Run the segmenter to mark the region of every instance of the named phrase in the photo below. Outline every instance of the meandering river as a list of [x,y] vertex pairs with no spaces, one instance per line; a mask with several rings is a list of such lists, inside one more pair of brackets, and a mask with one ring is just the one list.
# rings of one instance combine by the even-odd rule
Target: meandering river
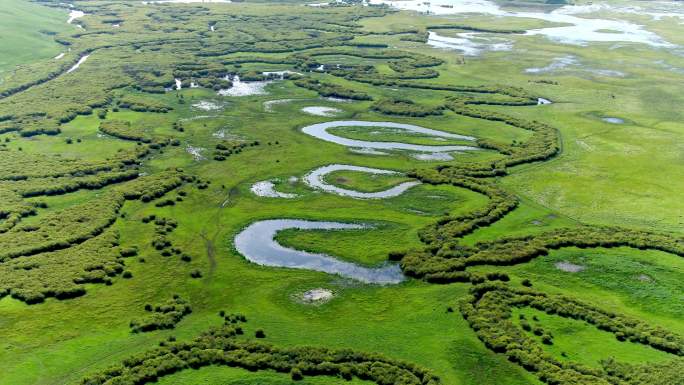
[[360,224],[288,219],[274,219],[255,222],[245,228],[235,237],[234,242],[236,250],[250,261],[260,265],[312,270],[333,274],[371,284],[395,284],[405,280],[400,268],[397,264],[388,264],[374,268],[364,267],[354,263],[339,260],[326,254],[314,253],[287,248],[276,242],[274,238],[278,232],[287,229],[320,230],[337,230],[366,229],[370,227]]
[[350,139],[338,136],[327,132],[328,129],[338,127],[374,127],[395,128],[405,130],[409,132],[418,133],[438,137],[471,141],[476,140],[473,137],[445,132],[408,124],[388,122],[358,121],[332,121],[305,126],[302,130],[304,133],[322,140],[339,144],[348,147],[393,150],[405,150],[421,152],[444,152],[476,150],[478,147],[459,145],[448,145],[444,146],[411,144],[398,142],[379,142]]

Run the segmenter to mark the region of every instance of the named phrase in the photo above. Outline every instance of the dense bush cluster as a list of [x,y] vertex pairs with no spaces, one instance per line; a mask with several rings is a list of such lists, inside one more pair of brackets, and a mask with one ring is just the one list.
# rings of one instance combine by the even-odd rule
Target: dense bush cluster
[[232,155],[241,153],[243,149],[250,147],[260,146],[260,141],[253,141],[249,142],[241,141],[222,141],[224,142],[216,144],[213,159],[219,161],[223,161]]
[[530,121],[487,110],[479,109],[470,106],[468,101],[463,102],[453,98],[446,106],[456,113],[469,117],[502,122],[512,126],[533,132],[532,137],[523,143],[504,144],[488,140],[478,140],[479,146],[496,150],[508,156],[502,160],[493,163],[490,168],[506,170],[505,168],[521,164],[545,160],[555,156],[560,150],[559,134],[555,128],[539,121]]
[[594,248],[631,247],[637,249],[650,249],[663,251],[684,257],[684,238],[666,234],[613,227],[583,226],[575,228],[562,228],[531,236],[503,238],[492,241],[480,242],[472,247],[460,245],[457,240],[448,233],[449,230],[463,230],[463,222],[455,221],[456,226],[451,226],[451,221],[444,224],[445,230],[438,224],[429,227],[420,234],[429,244],[425,251],[413,251],[402,254],[401,265],[406,274],[435,282],[447,282],[468,280],[468,276],[461,272],[469,266],[484,265],[494,265],[498,266],[511,265],[527,262],[539,256],[548,254],[550,250],[566,247]]
[[[537,375],[540,380],[550,384],[623,384],[619,374],[624,375],[624,368],[618,369],[620,365],[605,366],[609,370],[592,368],[572,362],[562,362],[556,359],[512,321],[512,308],[530,307],[544,312],[585,322],[601,330],[613,333],[619,341],[627,340],[649,346],[679,356],[684,356],[684,338],[666,330],[616,313],[605,311],[567,296],[553,296],[528,289],[513,289],[503,283],[488,283],[475,286],[471,289],[471,297],[461,303],[461,312],[472,328],[489,349],[506,355],[510,361],[517,363]],[[544,334],[541,330],[534,330],[536,334]],[[632,382],[636,384],[646,384],[650,382]],[[624,377],[632,377],[628,374]]]
[[393,99],[385,99],[378,101],[371,106],[371,109],[389,115],[397,115],[417,117],[422,117],[430,115],[441,115],[444,107],[438,106],[429,106],[417,104],[415,102],[405,99],[399,99],[395,98]]
[[189,303],[178,295],[174,295],[172,299],[162,303],[154,305],[146,305],[145,310],[149,313],[142,317],[135,319],[130,322],[130,328],[133,333],[146,332],[163,329],[171,329],[187,315],[191,313],[192,309]]
[[358,91],[336,84],[330,83],[308,78],[302,78],[304,79],[295,80],[294,84],[300,87],[315,91],[322,96],[356,100],[372,100],[371,96],[363,92]]
[[678,358],[669,361],[635,365],[620,363],[612,359],[602,361],[601,363],[605,372],[610,376],[618,379],[627,385],[641,385],[645,384],[652,385],[678,385],[682,383],[682,375],[684,372],[684,358]]
[[144,131],[137,127],[132,126],[130,122],[121,120],[108,120],[100,122],[99,129],[104,133],[125,140],[129,140],[147,143],[151,142],[151,139],[146,135]]
[[44,215],[31,224],[16,223],[11,227],[0,233],[0,241],[4,246],[0,254],[0,276],[4,277],[0,285],[0,296],[9,295],[29,303],[40,302],[46,297],[68,298],[85,294],[84,283],[111,283],[111,277],[123,272],[125,253],[121,254],[114,246],[118,245],[116,234],[109,228],[117,220],[121,208],[126,200],[159,197],[181,185],[185,178],[174,170],[125,182],[102,194],[96,199]]
[[148,97],[137,96],[131,95],[127,95],[119,100],[117,105],[120,108],[130,109],[134,111],[141,112],[147,112],[166,113],[172,109],[172,107],[163,104],[155,100]]
[[49,297],[64,299],[80,296],[86,293],[85,283],[97,283],[112,284],[112,279],[123,272],[126,258],[119,254],[118,246],[118,233],[107,229],[103,234],[63,250],[41,253],[24,258],[16,258],[0,263],[0,297],[8,295],[29,304],[33,304],[42,302]]

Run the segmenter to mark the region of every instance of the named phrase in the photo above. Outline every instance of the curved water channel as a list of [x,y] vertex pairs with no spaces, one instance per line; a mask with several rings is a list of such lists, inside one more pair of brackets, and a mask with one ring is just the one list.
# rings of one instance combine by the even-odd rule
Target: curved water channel
[[325,176],[333,172],[340,171],[353,171],[384,175],[401,175],[402,173],[390,170],[339,164],[333,164],[318,168],[305,175],[304,182],[311,187],[317,188],[326,192],[344,196],[362,199],[378,199],[395,197],[401,194],[410,188],[420,184],[420,181],[412,181],[404,182],[386,190],[375,192],[361,192],[343,188],[324,182]]
[[357,140],[341,137],[327,132],[328,129],[338,127],[372,127],[395,128],[405,130],[409,132],[418,133],[437,137],[475,141],[473,137],[445,132],[408,124],[388,122],[360,121],[333,121],[315,124],[302,128],[303,132],[309,135],[325,141],[336,143],[347,147],[392,150],[406,150],[420,152],[443,152],[476,150],[478,147],[459,145],[448,145],[444,146],[430,145],[421,145],[396,142],[381,142]]
[[405,280],[400,268],[397,264],[389,264],[374,268],[363,267],[354,263],[342,261],[324,254],[301,251],[285,247],[276,242],[274,238],[278,232],[287,229],[320,230],[335,230],[368,229],[368,226],[359,224],[289,219],[261,220],[251,224],[236,235],[234,242],[236,250],[250,261],[260,265],[312,270],[333,274],[371,284],[395,284]]

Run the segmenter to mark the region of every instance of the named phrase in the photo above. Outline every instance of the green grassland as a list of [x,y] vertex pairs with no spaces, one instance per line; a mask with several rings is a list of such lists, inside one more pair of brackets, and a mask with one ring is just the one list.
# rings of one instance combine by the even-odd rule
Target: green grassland
[[[684,331],[682,300],[684,200],[682,149],[681,74],[656,67],[657,60],[683,66],[682,59],[667,50],[636,45],[608,50],[606,44],[560,45],[535,36],[506,35],[519,51],[488,52],[474,59],[403,37],[420,35],[430,25],[453,23],[480,28],[539,28],[538,20],[428,17],[376,7],[348,6],[321,8],[284,3],[142,5],[138,2],[75,1],[76,8],[86,10],[82,31],[65,23],[66,10],[55,1],[41,4],[12,0],[0,8],[28,14],[18,26],[0,23],[0,36],[11,60],[0,64],[0,72],[15,70],[0,86],[0,245],[0,336],[1,384],[79,384],[84,377],[94,378],[142,353],[191,341],[214,327],[233,330],[218,317],[219,311],[246,315],[243,331],[228,341],[273,344],[260,358],[276,357],[276,349],[307,347],[353,350],[357,355],[381,353],[395,369],[407,361],[415,371],[426,369],[444,384],[540,384],[551,381],[525,363],[518,364],[475,325],[487,316],[467,317],[467,304],[478,302],[471,290],[498,283],[511,290],[534,290],[540,297],[564,295],[592,310],[609,312],[644,335],[660,327],[665,340],[681,345]],[[612,357],[621,364],[673,364],[668,373],[676,373],[684,348],[670,352],[656,341],[619,341],[616,334],[577,319],[522,306],[493,312],[514,329],[546,360],[568,364],[559,371],[575,377],[555,383],[632,384],[606,372],[598,362]],[[293,218],[370,224],[370,229],[342,231],[283,230],[275,238],[282,246],[326,254],[367,267],[400,261],[408,279],[397,285],[372,285],[315,271],[259,266],[248,261],[235,250],[234,235],[255,220]],[[303,134],[302,126],[340,119],[399,122],[475,137],[486,149],[458,154],[451,161],[423,162],[400,150],[384,155],[364,154]],[[293,369],[263,370],[266,366],[222,365],[213,360],[211,365],[181,365],[157,379],[159,384],[292,384],[383,383],[378,377],[305,374],[297,381]],[[338,171],[325,176],[326,183],[372,193],[418,177],[424,183],[390,199],[354,199],[313,190],[300,180],[311,170],[334,163],[395,170],[410,176]],[[166,302],[176,293],[193,307],[172,329],[133,333],[129,322],[149,314],[144,306]],[[575,239],[522,261],[502,263],[494,257],[513,255],[566,229],[603,237],[605,247],[584,247]],[[268,83],[263,94],[235,97],[217,95],[228,74],[257,79],[263,71],[291,70],[301,74]],[[471,143],[383,130],[344,128],[329,131],[353,139],[437,145]],[[440,113],[421,117],[385,113],[373,106],[390,100],[410,100],[417,108],[440,108]],[[583,66],[539,75],[524,72],[570,54]],[[298,194],[292,199],[261,197],[249,191],[253,183],[275,179],[278,191]],[[520,328],[520,314],[553,335],[553,346]],[[313,305],[301,300],[302,293],[319,287],[334,292],[330,301]],[[300,110],[308,106],[329,106],[342,111],[334,117],[312,116]],[[647,24],[677,42],[679,27],[668,20],[665,28],[652,21]],[[509,165],[504,162],[558,145],[558,152]],[[55,37],[16,32],[37,26],[57,32]],[[626,73],[625,77],[606,77],[586,69],[605,68]],[[59,64],[50,59],[62,50],[54,38],[72,48]],[[91,246],[118,233],[118,246]],[[416,265],[440,276],[442,281],[410,271]],[[556,140],[533,148],[542,130]],[[644,247],[629,247],[629,234],[646,239]],[[575,273],[558,269],[559,262],[583,267]],[[618,126],[600,120],[608,115],[626,120]],[[66,71],[85,54],[91,55],[76,71]],[[537,131],[528,128],[533,120],[549,125]],[[554,104],[535,106],[536,97],[549,98]],[[459,90],[436,89],[435,85],[459,85]],[[318,71],[318,64],[348,68]],[[174,78],[182,79],[182,90],[172,90]],[[413,384],[410,380],[388,379],[384,383]]]
[[28,2],[19,0],[5,0],[0,6],[0,82],[7,76],[9,71],[20,65],[32,63],[38,61],[48,61],[62,52],[59,45],[54,42],[50,35],[72,31],[75,27],[65,23],[68,18],[68,11],[48,8]]

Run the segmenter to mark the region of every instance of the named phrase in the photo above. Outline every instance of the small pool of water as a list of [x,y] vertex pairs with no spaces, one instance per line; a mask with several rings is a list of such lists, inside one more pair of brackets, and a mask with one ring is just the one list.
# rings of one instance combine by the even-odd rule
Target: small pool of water
[[298,197],[298,195],[293,193],[285,193],[277,191],[274,182],[269,180],[254,183],[249,190],[254,194],[261,197],[277,198],[281,198],[290,199]]
[[232,83],[232,87],[227,89],[218,90],[218,94],[222,96],[226,96],[239,97],[255,95],[263,95],[267,94],[265,87],[272,82],[268,81],[264,81],[244,82],[240,80],[239,76],[236,75],[231,79]]
[[327,117],[334,116],[342,112],[340,109],[335,108],[331,107],[319,106],[311,106],[302,108],[302,112],[312,115],[319,116],[323,116]]
[[397,284],[405,279],[398,264],[388,264],[373,268],[364,267],[350,262],[341,261],[329,255],[307,252],[284,247],[275,241],[275,237],[278,232],[287,229],[318,230],[335,230],[368,229],[368,226],[359,224],[289,219],[274,219],[259,221],[251,224],[236,235],[234,242],[236,250],[248,260],[259,265],[311,270],[333,274],[371,284]]
[[613,124],[624,124],[625,122],[623,119],[615,117],[606,117],[602,118],[602,121]]

